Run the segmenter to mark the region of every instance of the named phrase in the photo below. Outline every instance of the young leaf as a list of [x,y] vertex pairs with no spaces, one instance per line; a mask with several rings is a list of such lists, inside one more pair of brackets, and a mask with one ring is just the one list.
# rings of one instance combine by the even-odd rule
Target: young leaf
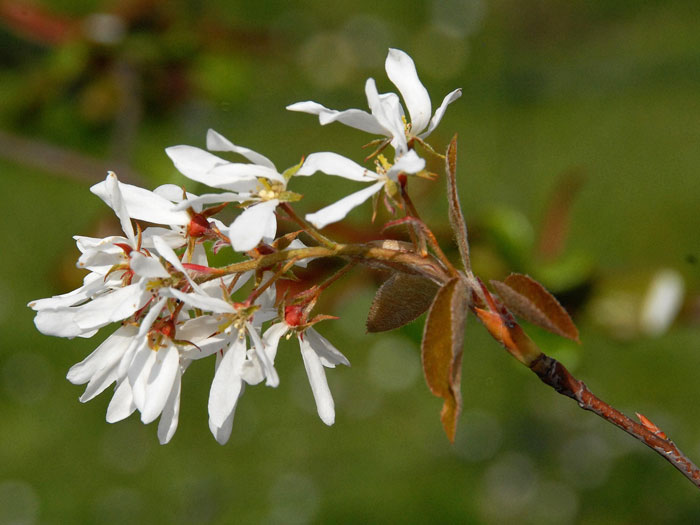
[[492,336],[505,347],[508,352],[526,366],[531,367],[533,363],[542,353],[535,343],[531,340],[517,322],[516,323],[509,312],[498,313],[477,307],[473,309],[479,319],[484,325]]
[[377,292],[369,311],[366,326],[368,332],[380,332],[398,328],[414,320],[429,308],[435,296],[438,286],[432,281],[420,276],[397,272],[384,282]]
[[560,336],[579,342],[579,333],[569,315],[553,295],[549,292],[539,283],[528,276],[520,274],[510,274],[504,282],[496,281],[491,282],[503,302],[515,315]]
[[469,249],[466,224],[462,212],[457,189],[456,174],[457,150],[457,135],[455,134],[448,147],[446,157],[446,168],[448,189],[449,217],[450,223],[456,238],[460,254],[465,270],[470,270]]
[[441,415],[442,424],[449,440],[454,443],[457,421],[461,408],[461,392],[460,388],[462,351],[464,335],[464,324],[467,311],[467,287],[459,277],[455,277],[439,289],[430,308],[425,326],[422,343],[422,363],[427,384],[433,394],[444,399]]

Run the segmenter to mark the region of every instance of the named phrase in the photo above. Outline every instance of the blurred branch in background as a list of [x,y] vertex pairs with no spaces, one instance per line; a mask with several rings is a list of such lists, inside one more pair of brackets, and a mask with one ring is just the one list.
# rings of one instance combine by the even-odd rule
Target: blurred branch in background
[[[154,0],[133,0],[118,3],[104,2],[104,7],[82,16],[60,14],[48,7],[11,0],[1,0],[0,5],[0,22],[9,34],[2,35],[8,50],[5,62],[14,62],[12,54],[30,53],[33,61],[14,71],[8,68],[3,71],[12,82],[6,82],[3,95],[6,103],[0,110],[0,121],[7,130],[0,137],[0,157],[73,179],[94,182],[102,179],[108,169],[118,172],[123,181],[142,181],[132,166],[134,148],[144,121],[152,121],[179,108],[182,104],[201,94],[196,91],[218,84],[211,80],[202,80],[201,63],[209,55],[245,53],[269,53],[270,32],[243,27],[229,27],[217,17],[215,11],[204,7],[175,6]],[[219,75],[217,68],[204,74]],[[70,147],[70,142],[78,145],[81,151]],[[85,146],[97,155],[82,151]],[[104,152],[106,161],[100,159],[99,152]]]
[[19,136],[0,130],[0,157],[22,165],[39,169],[48,173],[83,182],[94,183],[102,179],[103,175],[109,170],[117,171],[126,182],[134,183],[144,180],[136,172],[127,166],[121,166],[118,162],[104,160],[86,155],[76,151],[64,148],[42,141]]

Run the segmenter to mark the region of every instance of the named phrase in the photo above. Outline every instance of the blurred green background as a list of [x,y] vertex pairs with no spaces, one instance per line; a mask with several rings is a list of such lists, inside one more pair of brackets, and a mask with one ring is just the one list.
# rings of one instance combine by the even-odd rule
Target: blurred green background
[[[365,107],[364,80],[373,75],[382,91],[394,90],[382,69],[388,46],[411,53],[435,106],[455,86],[465,90],[429,141],[440,151],[458,131],[460,192],[472,233],[475,264],[484,278],[499,278],[511,271],[529,272],[549,286],[575,315],[584,343],[579,347],[529,328],[546,352],[559,358],[598,395],[630,415],[639,410],[664,429],[691,458],[700,459],[700,232],[700,19],[696,0],[636,1],[477,0],[305,2],[0,0],[0,196],[2,236],[0,285],[0,523],[444,523],[691,523],[700,521],[697,491],[677,471],[641,444],[550,390],[514,361],[470,318],[467,328],[463,378],[464,410],[454,447],[444,438],[439,420],[440,400],[429,395],[418,364],[422,320],[390,334],[364,335],[364,320],[379,276],[359,268],[327,297],[322,312],[342,317],[319,328],[353,363],[327,373],[336,402],[336,424],[328,429],[318,419],[299,353],[292,343],[279,354],[280,388],[250,387],[239,403],[231,441],[221,448],[209,434],[205,407],[214,365],[191,366],[184,378],[180,425],[171,445],[159,446],[154,425],[145,428],[135,416],[113,426],[104,422],[108,393],[84,406],[77,399],[83,389],[64,380],[68,368],[89,353],[105,335],[71,341],[48,338],[35,331],[27,301],[68,291],[80,283],[72,234],[104,235],[113,215],[87,188],[112,168],[124,179],[151,188],[169,181],[202,191],[178,174],[162,150],[175,143],[203,146],[207,127],[268,156],[282,169],[298,162],[303,154],[332,149],[360,161],[368,136],[337,124],[321,128],[314,117],[283,110],[288,103],[312,99],[332,108]],[[652,338],[638,321],[642,300],[655,274],[668,267],[685,282],[684,306],[669,330]],[[418,184],[413,200],[446,245],[450,244],[442,182]],[[297,209],[311,212],[357,185],[318,177],[291,188],[306,194]],[[351,213],[339,238],[371,238],[382,224],[368,225],[368,205]],[[555,244],[550,228],[559,226],[566,242]]]

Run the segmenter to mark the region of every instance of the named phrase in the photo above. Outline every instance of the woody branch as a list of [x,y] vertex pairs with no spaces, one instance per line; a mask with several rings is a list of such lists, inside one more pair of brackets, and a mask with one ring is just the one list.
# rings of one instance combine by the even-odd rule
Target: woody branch
[[544,383],[550,386],[559,393],[575,400],[582,409],[592,412],[634,437],[656,452],[669,462],[696,486],[700,488],[700,470],[665,434],[646,418],[640,416],[643,424],[638,423],[599,398],[589,390],[585,383],[575,378],[560,362],[542,353],[538,358],[533,361],[530,368]]

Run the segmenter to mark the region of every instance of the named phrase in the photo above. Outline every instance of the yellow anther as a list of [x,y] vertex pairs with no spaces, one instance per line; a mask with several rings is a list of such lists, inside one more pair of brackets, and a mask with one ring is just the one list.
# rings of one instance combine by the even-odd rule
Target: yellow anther
[[277,197],[276,191],[270,190],[265,189],[260,191],[259,190],[258,194],[261,199],[265,201],[271,200]]
[[381,154],[377,156],[377,163],[378,171],[386,172],[387,171],[393,166],[383,154]]

